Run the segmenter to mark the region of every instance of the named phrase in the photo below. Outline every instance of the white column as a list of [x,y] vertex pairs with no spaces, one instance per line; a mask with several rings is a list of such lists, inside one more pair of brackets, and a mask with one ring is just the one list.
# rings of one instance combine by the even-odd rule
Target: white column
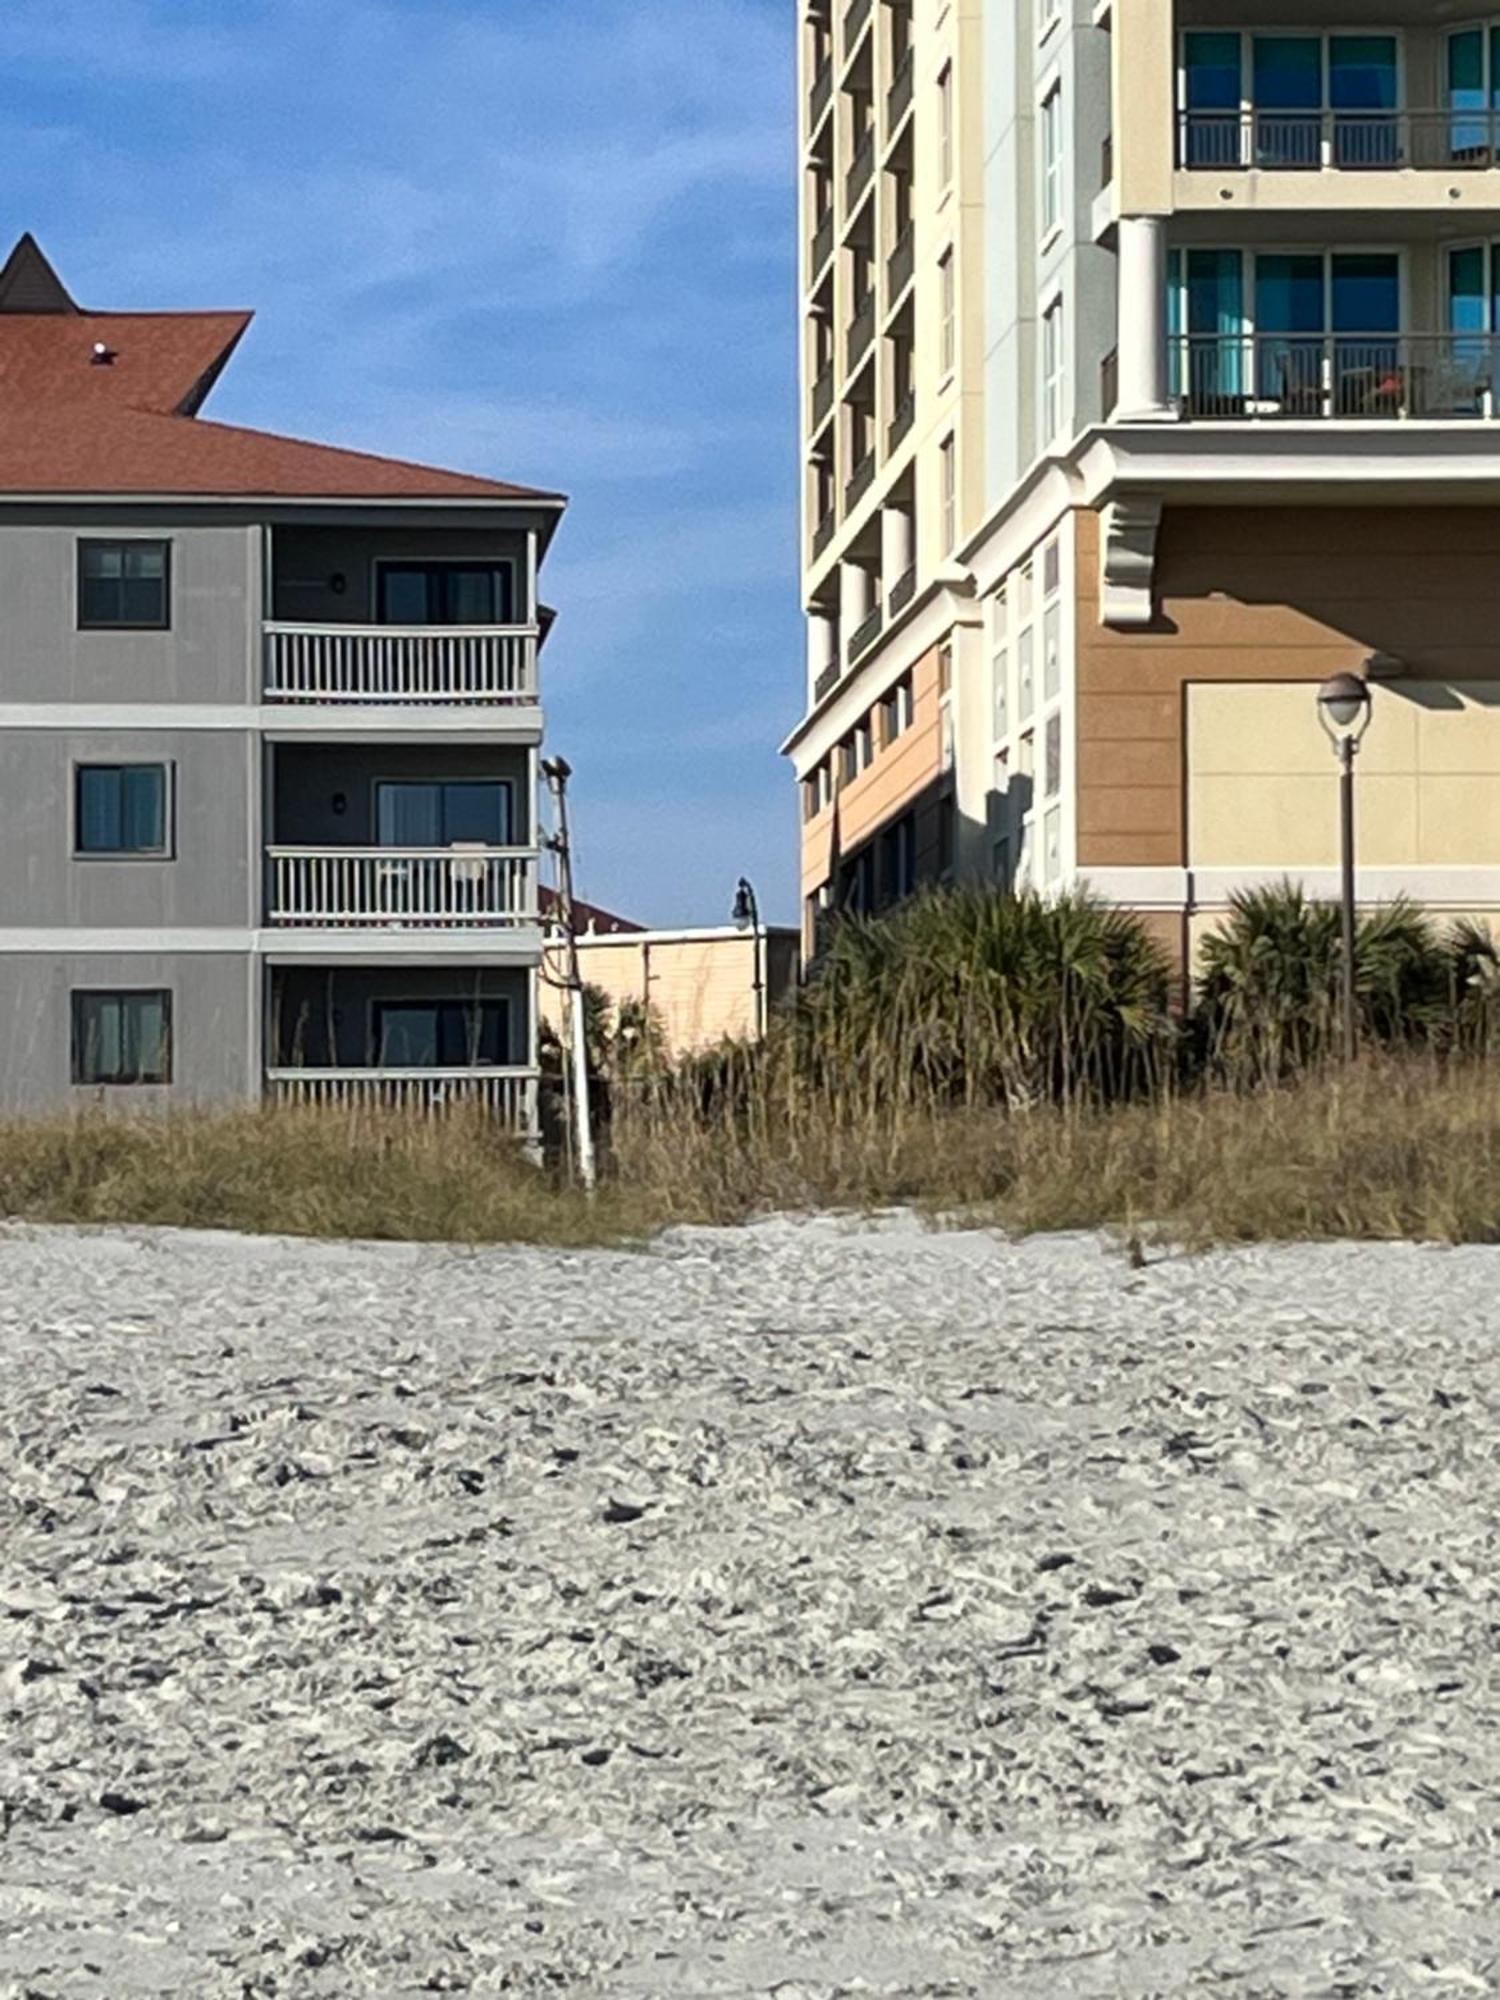
[[845,645],[873,608],[873,579],[868,569],[856,562],[846,560],[840,564],[840,628]]
[[1118,416],[1121,421],[1170,417],[1167,341],[1167,284],[1165,219],[1159,216],[1122,217],[1118,225]]
[[887,503],[881,511],[882,579],[887,600],[892,589],[911,568],[913,560],[913,522],[909,507],[896,503]]
[[836,617],[830,612],[817,607],[807,613],[807,662],[809,691],[814,690],[822,674],[836,663],[838,630]]

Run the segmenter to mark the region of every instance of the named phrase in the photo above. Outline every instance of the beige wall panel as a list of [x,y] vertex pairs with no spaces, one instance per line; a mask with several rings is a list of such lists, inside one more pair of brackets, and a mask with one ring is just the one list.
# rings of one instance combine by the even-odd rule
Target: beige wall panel
[[1166,739],[1132,740],[1089,739],[1078,746],[1076,764],[1079,789],[1091,793],[1098,789],[1141,787],[1172,790],[1179,782],[1181,765],[1176,737]]
[[1420,768],[1423,773],[1479,773],[1488,776],[1500,770],[1500,680],[1487,684],[1445,688],[1441,702],[1420,712]]
[[[1189,769],[1195,779],[1205,774],[1310,775],[1323,780],[1336,769],[1333,752],[1318,717],[1314,690],[1304,683],[1242,684],[1193,685],[1188,691]],[[1361,773],[1383,772],[1416,773],[1418,707],[1382,689],[1378,692],[1375,716],[1360,753]]]
[[1416,784],[1418,829],[1414,857],[1420,864],[1466,866],[1500,862],[1500,757],[1489,775],[1447,774],[1419,776]]
[[1177,829],[1175,820],[1169,830],[1157,833],[1093,831],[1086,836],[1079,834],[1079,867],[1097,869],[1117,867],[1176,867],[1181,861],[1181,836]]
[[[724,1037],[751,1034],[755,1027],[755,955],[751,937],[719,934],[678,940],[651,940],[633,936],[580,939],[579,950],[583,979],[605,992],[616,1005],[628,999],[648,999],[660,1018],[670,1049],[675,1053],[711,1044]],[[543,985],[541,1015],[555,1028],[560,1026],[565,996],[559,989]],[[780,958],[765,945],[773,993],[784,982],[774,974]]]
[[1093,744],[1157,741],[1168,740],[1175,748],[1179,732],[1179,710],[1175,694],[1121,694],[1107,692],[1089,703],[1080,718],[1079,741]]
[[1078,829],[1080,837],[1100,833],[1168,833],[1175,829],[1179,807],[1179,787],[1094,786],[1080,793],[1078,808]]

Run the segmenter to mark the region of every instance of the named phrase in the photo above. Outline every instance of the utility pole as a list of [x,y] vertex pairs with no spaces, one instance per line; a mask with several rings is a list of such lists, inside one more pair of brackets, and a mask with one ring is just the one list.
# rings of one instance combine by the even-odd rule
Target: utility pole
[[592,1194],[597,1179],[591,1117],[583,983],[577,945],[577,929],[573,889],[573,874],[566,787],[573,771],[565,759],[558,757],[544,760],[541,767],[555,805],[556,830],[547,843],[558,858],[557,915],[563,934],[569,1007],[571,1053],[578,1170],[584,1188]]

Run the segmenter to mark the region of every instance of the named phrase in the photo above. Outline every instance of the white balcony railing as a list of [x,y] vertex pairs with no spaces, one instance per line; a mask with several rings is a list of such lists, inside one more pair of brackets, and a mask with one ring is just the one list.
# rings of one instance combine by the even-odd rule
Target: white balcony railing
[[268,922],[273,926],[329,928],[370,927],[476,929],[536,924],[538,920],[537,857],[533,850],[459,846],[440,848],[269,848]]
[[427,703],[524,703],[536,700],[537,631],[532,627],[408,627],[366,624],[346,626],[268,622],[265,626],[264,690],[267,701],[386,704]]
[[287,1068],[269,1069],[266,1080],[272,1100],[291,1105],[374,1112],[390,1111],[435,1116],[458,1109],[474,1108],[525,1137],[538,1132],[538,1079],[536,1071],[522,1068]]

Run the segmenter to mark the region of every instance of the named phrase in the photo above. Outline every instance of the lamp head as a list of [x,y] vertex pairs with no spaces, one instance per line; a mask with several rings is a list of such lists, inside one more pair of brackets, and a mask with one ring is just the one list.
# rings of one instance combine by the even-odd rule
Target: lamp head
[[732,911],[732,920],[739,929],[747,929],[755,921],[756,905],[754,891],[747,878],[742,876],[738,881]]
[[1327,732],[1336,738],[1361,735],[1368,723],[1371,707],[1371,696],[1367,681],[1352,672],[1341,672],[1327,679],[1319,689],[1317,698],[1320,717]]

